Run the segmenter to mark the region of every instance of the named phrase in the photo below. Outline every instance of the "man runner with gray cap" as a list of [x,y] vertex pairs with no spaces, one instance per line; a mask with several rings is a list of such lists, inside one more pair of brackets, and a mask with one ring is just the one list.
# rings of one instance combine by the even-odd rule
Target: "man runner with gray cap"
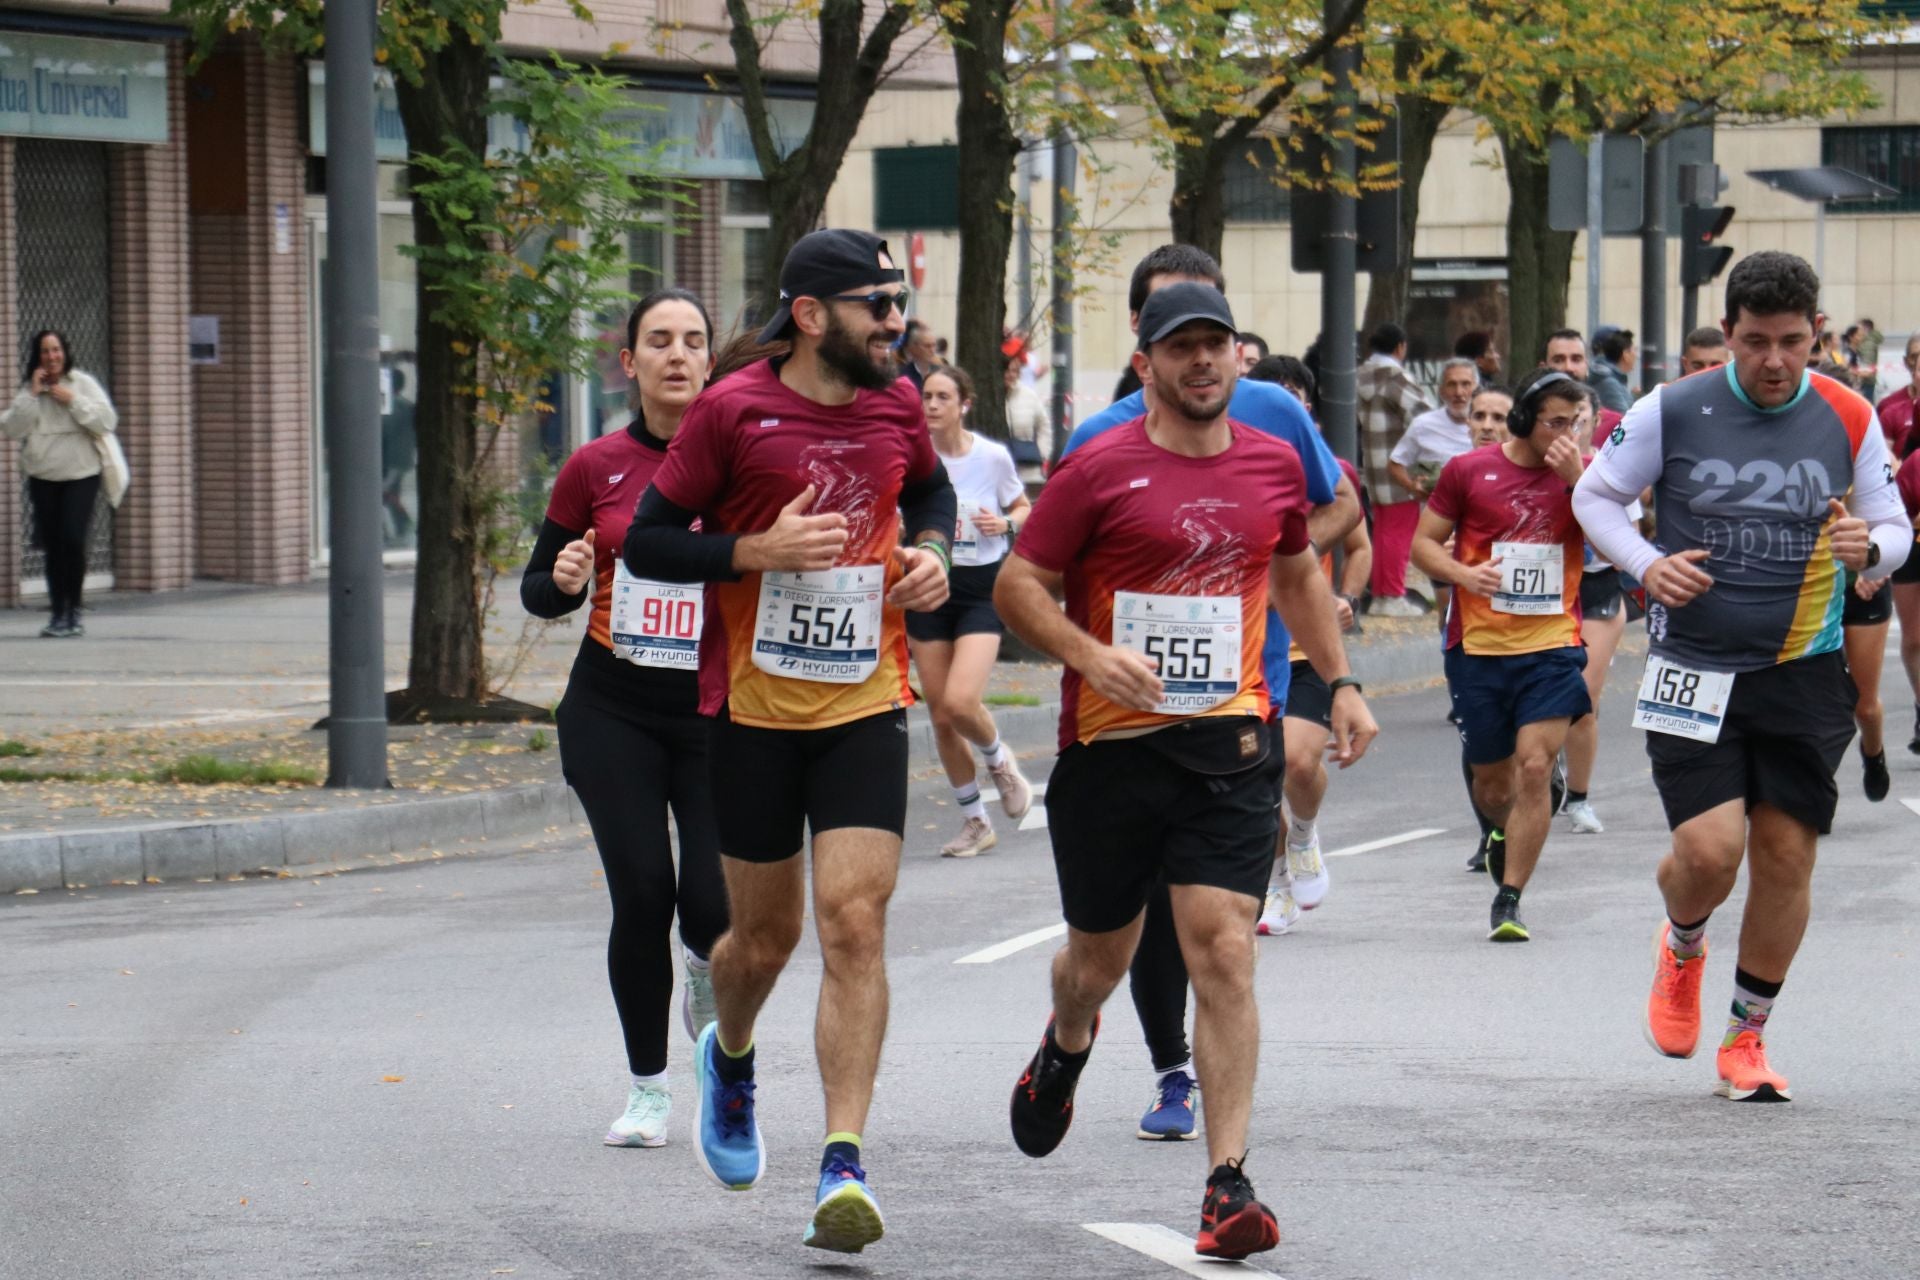
[[1004,621],[1030,643],[1064,663],[1059,755],[1048,790],[1049,828],[1069,939],[1053,963],[1053,1019],[1011,1098],[1011,1124],[1018,1148],[1036,1158],[1057,1148],[1071,1123],[1075,1088],[1097,1032],[1100,1007],[1129,970],[1149,895],[1164,876],[1197,1001],[1195,1044],[1210,1164],[1196,1249],[1204,1255],[1235,1259],[1275,1247],[1280,1232],[1243,1171],[1259,1036],[1253,981],[1255,925],[1273,863],[1277,830],[1262,656],[1269,590],[1282,617],[1333,692],[1333,752],[1342,765],[1358,760],[1378,731],[1346,663],[1330,595],[1308,538],[1306,480],[1296,451],[1226,415],[1236,378],[1233,318],[1221,293],[1208,284],[1178,283],[1154,291],[1141,309],[1133,367],[1153,393],[1147,413],[1085,445],[1055,470],[1001,573],[994,598]]
[[802,841],[812,831],[814,915],[824,961],[815,1037],[826,1102],[826,1139],[815,1211],[803,1238],[807,1246],[854,1253],[881,1237],[884,1225],[861,1164],[861,1144],[886,1024],[885,912],[897,875],[906,810],[908,659],[903,610],[931,611],[945,602],[956,497],[930,442],[918,393],[896,374],[890,349],[903,330],[905,292],[884,240],[863,231],[824,229],[800,239],[781,268],[781,305],[760,338],[792,341],[792,353],[755,364],[711,386],[689,407],[668,456],[640,501],[624,550],[635,575],[710,584],[701,655],[701,712],[712,717],[711,774],[732,922],[710,957],[718,1020],[702,1029],[696,1049],[695,1147],[703,1167],[725,1187],[744,1191],[758,1182],[766,1163],[754,1109],[755,1019],[801,936],[807,901]]

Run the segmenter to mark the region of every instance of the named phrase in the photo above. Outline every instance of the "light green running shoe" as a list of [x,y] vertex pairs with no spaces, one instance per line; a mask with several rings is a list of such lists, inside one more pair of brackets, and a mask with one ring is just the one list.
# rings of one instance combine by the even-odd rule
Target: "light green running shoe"
[[670,1092],[666,1086],[633,1084],[630,1089],[626,1111],[613,1122],[603,1140],[605,1145],[619,1147],[659,1147],[667,1144],[666,1129],[672,1106]]
[[683,1025],[690,1039],[697,1042],[701,1031],[709,1023],[716,1022],[718,1017],[710,968],[699,967],[687,962],[685,966],[686,977],[683,988]]

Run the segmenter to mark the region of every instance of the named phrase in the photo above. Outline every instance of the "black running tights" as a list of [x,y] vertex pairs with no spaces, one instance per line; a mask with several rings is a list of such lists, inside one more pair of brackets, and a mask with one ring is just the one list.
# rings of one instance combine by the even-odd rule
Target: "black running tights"
[[1177,934],[1169,890],[1164,880],[1157,883],[1148,901],[1142,933],[1130,969],[1130,992],[1156,1072],[1166,1072],[1191,1058],[1186,1029],[1188,975]]
[[[708,781],[707,719],[691,714],[658,714],[618,704],[576,680],[556,711],[563,770],[587,814],[602,861],[613,910],[607,953],[608,972],[632,1073],[649,1076],[665,1070],[674,991],[670,933],[677,912],[681,942],[696,954],[706,957],[727,924],[727,905]],[[680,854],[677,874],[667,824],[669,808],[678,831]]]

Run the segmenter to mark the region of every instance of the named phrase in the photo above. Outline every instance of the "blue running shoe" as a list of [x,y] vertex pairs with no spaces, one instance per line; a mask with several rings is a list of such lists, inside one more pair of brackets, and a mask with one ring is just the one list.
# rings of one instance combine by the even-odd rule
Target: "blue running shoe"
[[1192,1140],[1197,1137],[1194,1101],[1198,1088],[1196,1081],[1185,1070],[1176,1070],[1163,1075],[1157,1084],[1155,1099],[1140,1121],[1137,1136],[1144,1140]]
[[857,1253],[884,1236],[884,1225],[878,1205],[864,1181],[863,1168],[836,1155],[829,1156],[827,1168],[821,1174],[816,1209],[803,1237],[804,1246],[844,1253]]
[[700,1164],[721,1186],[735,1190],[750,1190],[764,1173],[765,1153],[754,1115],[754,1082],[728,1083],[722,1080],[712,1064],[719,1052],[716,1023],[709,1023],[702,1031],[696,1045],[695,1148]]

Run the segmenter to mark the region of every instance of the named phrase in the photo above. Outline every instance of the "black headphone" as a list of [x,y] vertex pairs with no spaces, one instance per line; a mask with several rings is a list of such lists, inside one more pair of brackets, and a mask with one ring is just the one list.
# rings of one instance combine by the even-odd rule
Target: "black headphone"
[[[1516,391],[1513,405],[1508,415],[1507,428],[1511,436],[1524,439],[1531,435],[1536,424],[1539,405],[1554,388],[1562,384],[1578,385],[1578,381],[1564,371],[1548,368],[1540,368],[1530,375]],[[1583,398],[1582,393],[1575,392],[1573,396],[1560,398]]]

